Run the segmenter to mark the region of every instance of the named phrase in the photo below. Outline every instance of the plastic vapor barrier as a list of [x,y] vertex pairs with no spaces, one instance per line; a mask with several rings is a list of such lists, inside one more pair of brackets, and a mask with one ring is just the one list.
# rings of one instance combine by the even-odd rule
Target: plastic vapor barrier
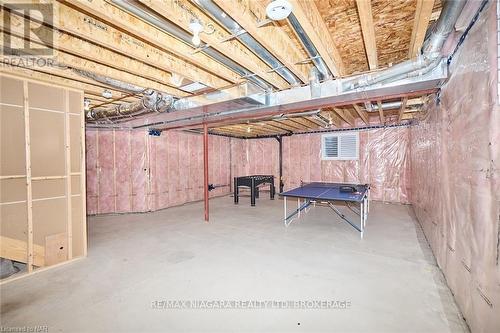
[[450,64],[451,77],[441,92],[439,106],[432,102],[427,107],[427,117],[411,128],[411,202],[439,264],[472,332],[500,332],[500,279],[499,256],[499,195],[498,168],[500,160],[500,122],[497,92],[495,6],[495,1],[481,15]]

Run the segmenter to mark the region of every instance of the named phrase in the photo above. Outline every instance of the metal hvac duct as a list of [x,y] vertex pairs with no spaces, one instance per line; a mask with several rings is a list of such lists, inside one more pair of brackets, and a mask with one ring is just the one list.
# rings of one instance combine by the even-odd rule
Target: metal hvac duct
[[326,64],[321,57],[319,53],[313,43],[308,36],[295,16],[293,12],[287,17],[291,25],[302,44],[303,45],[315,66],[318,70],[321,76],[320,79],[323,80],[328,79],[332,77],[332,75]]
[[[163,31],[179,39],[189,45],[192,45],[191,41],[192,35],[184,30],[169,22],[150,9],[139,3],[127,0],[111,0],[114,4],[122,9],[131,13]],[[218,51],[202,43],[199,46],[203,53],[221,63],[241,76],[256,84],[266,90],[270,90],[272,86],[266,81],[235,62]]]
[[[381,103],[382,109],[385,110],[391,110],[398,109],[401,107],[402,103],[401,101],[396,101],[392,102],[385,102]],[[379,105],[368,102],[365,103],[365,108],[367,112],[378,112],[378,106]],[[424,103],[418,103],[411,106],[417,107],[422,105]]]
[[150,89],[145,92],[143,97],[138,101],[131,103],[126,103],[111,107],[98,109],[91,109],[86,115],[87,120],[92,121],[106,120],[113,122],[139,115],[152,112],[161,113],[170,111],[175,99],[171,95],[164,94]]
[[87,71],[79,69],[68,67],[74,72],[79,75],[96,81],[115,88],[119,90],[125,91],[133,93],[142,93],[146,88],[141,87],[128,83],[118,80],[100,75]]
[[425,74],[437,66],[440,61],[441,55],[440,53],[444,43],[450,34],[454,29],[455,24],[461,13],[467,1],[465,0],[446,0],[443,4],[443,8],[439,17],[429,37],[425,40],[422,48],[422,52],[416,59],[403,62],[376,73],[364,74],[347,81],[343,85],[343,90],[346,91],[364,87],[389,80],[394,79],[402,79],[408,77]]
[[227,29],[239,40],[244,44],[272,68],[291,85],[295,85],[300,84],[299,79],[265,48],[249,34],[234,20],[230,17],[217,5],[211,0],[193,0],[197,5],[209,13],[222,25]]

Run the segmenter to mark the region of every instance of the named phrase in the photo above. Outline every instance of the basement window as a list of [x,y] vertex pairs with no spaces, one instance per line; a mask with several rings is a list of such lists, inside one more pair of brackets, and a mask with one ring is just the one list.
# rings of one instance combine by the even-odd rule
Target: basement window
[[322,160],[358,160],[359,156],[359,132],[350,132],[348,133],[344,133],[326,134],[322,135]]

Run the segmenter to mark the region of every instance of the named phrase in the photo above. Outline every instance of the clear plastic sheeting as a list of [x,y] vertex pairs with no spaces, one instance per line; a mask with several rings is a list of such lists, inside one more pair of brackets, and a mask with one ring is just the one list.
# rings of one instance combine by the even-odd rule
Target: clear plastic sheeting
[[[86,131],[87,185],[87,214],[94,214],[141,212],[153,211],[203,199],[203,139],[201,135],[172,131],[163,132],[160,136],[150,136],[144,131],[122,130],[90,130]],[[230,189],[230,160],[229,156],[230,138],[209,136],[209,183],[220,186],[209,193],[211,197],[229,194]]]
[[[372,188],[372,199],[388,202],[403,203],[408,203],[409,177],[408,144],[409,127],[399,127],[360,131],[360,153],[359,160],[343,161],[321,160],[321,133],[306,134],[283,137],[283,179],[286,190],[299,186],[301,182],[317,181],[338,182],[369,183]],[[256,174],[274,174],[277,187],[279,183],[279,144],[275,138],[268,139],[232,140],[231,150],[232,156],[232,176],[242,176]]]
[[481,15],[453,59],[450,67],[451,78],[442,89],[439,106],[434,103],[427,105],[427,116],[410,129],[411,165],[411,200],[417,217],[421,224],[439,265],[472,332],[500,332],[500,279],[499,256],[499,206],[500,194],[498,168],[500,161],[500,112],[496,90],[497,75],[496,62],[495,5],[494,1]]
[[321,153],[321,133],[291,136],[283,138],[284,146],[283,158],[284,164],[284,181],[286,189],[299,186],[301,181],[313,181],[367,183],[371,185],[371,191],[372,199],[387,202],[408,203],[409,170],[408,157],[408,127],[399,127],[359,131],[359,160],[322,160]]

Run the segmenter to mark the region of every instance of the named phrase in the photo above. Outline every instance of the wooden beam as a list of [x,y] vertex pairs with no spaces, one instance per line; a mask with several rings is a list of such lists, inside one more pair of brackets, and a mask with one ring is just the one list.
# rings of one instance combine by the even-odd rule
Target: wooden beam
[[250,71],[268,82],[277,88],[282,89],[289,87],[288,83],[275,72],[267,73],[270,67],[238,41],[233,39],[229,40],[230,34],[216,22],[209,17],[202,11],[198,8],[194,6],[186,0],[178,0],[174,1],[168,0],[138,0],[142,3],[152,9],[166,19],[189,32],[189,25],[191,20],[196,17],[204,24],[205,28],[213,30],[213,33],[201,33],[200,38],[203,42],[208,44],[213,48]]
[[[111,25],[130,35],[140,39],[142,43],[147,43],[162,51],[177,55],[181,58],[190,62],[195,66],[215,75],[219,76],[228,81],[235,84],[239,79],[239,75],[233,72],[223,65],[201,52],[193,53],[193,49],[188,45],[165,32],[147,23],[103,0],[96,0],[90,1],[86,0],[70,1],[65,0],[64,2],[95,17],[101,21]],[[182,71],[176,74],[184,75]]]
[[288,35],[278,26],[271,24],[261,27],[257,26],[258,22],[264,20],[266,17],[265,9],[260,2],[252,0],[231,1],[223,0],[213,0],[217,5],[237,22],[249,34],[254,38],[300,79],[304,83],[308,82],[309,66],[297,65],[297,63],[304,60],[302,53],[292,44]]
[[382,101],[380,100],[377,101],[379,115],[381,124],[384,124],[385,122],[384,113],[382,107]]
[[[28,242],[20,240],[3,236],[0,236],[0,257],[24,263],[28,263],[27,257],[28,249]],[[41,267],[45,265],[44,259],[45,255],[45,247],[35,244],[33,244],[32,252],[33,252],[32,260],[32,264],[35,266]]]
[[[91,2],[84,0],[67,1],[59,0],[65,2],[59,4],[59,18],[56,22],[55,27],[63,31],[111,50],[125,56],[131,57],[167,72],[181,75],[193,81],[197,81],[214,88],[220,88],[228,85],[229,81],[219,78],[227,72],[227,68],[219,64],[214,69],[218,76],[214,75],[205,68],[213,65],[213,60],[205,58],[205,62],[191,63],[162,49],[174,45],[182,49],[179,41],[175,39],[161,39],[165,35],[138,19],[101,0],[95,0]],[[123,27],[128,30],[115,29],[115,26]],[[153,46],[150,44],[153,40],[157,44]],[[238,79],[236,75],[232,72],[232,77]],[[119,66],[125,68],[127,66]]]
[[[150,88],[173,95],[177,97],[182,97],[188,95],[188,94],[182,91],[160,83],[129,73],[125,71],[106,66],[96,62],[92,61],[61,51],[55,51],[55,56],[51,58],[55,66],[39,66],[35,68],[40,69],[44,68],[47,71],[62,71],[61,68],[65,67],[70,68],[64,71],[72,73],[71,69],[77,69],[87,71],[99,75],[111,78],[145,88]],[[18,47],[22,46],[23,42],[21,31],[12,30],[9,34],[11,35],[11,45]],[[104,85],[93,80],[89,80],[91,84],[95,84]],[[83,76],[76,75],[79,79],[84,80]],[[38,43],[32,41],[33,45]],[[0,31],[4,32],[1,28]]]
[[[102,90],[107,89],[111,91],[115,97],[123,96],[123,92],[113,89],[101,84],[95,85],[84,79],[79,80],[77,75],[64,71],[63,75],[56,75],[63,71],[61,70],[56,70],[43,67],[37,68],[26,68],[11,66],[7,64],[2,64],[0,67],[0,72],[10,73],[17,76],[21,76],[45,82],[83,90],[87,94],[95,96],[101,96]],[[124,102],[131,102],[135,100],[132,97],[123,99]],[[105,98],[104,101],[108,101]]]
[[34,255],[33,230],[33,211],[32,188],[32,177],[31,154],[31,138],[30,115],[29,94],[28,81],[23,81],[24,121],[25,145],[25,160],[26,182],[26,196],[27,220],[26,259],[27,269],[30,274],[33,270],[33,268],[35,253]]
[[362,32],[366,54],[370,70],[375,70],[378,66],[378,59],[377,52],[375,35],[375,31],[372,12],[371,0],[356,0],[357,9],[361,25]]
[[408,56],[411,60],[411,58],[415,58],[418,54],[422,46],[431,16],[434,5],[434,0],[417,0],[416,10],[410,43]]
[[293,13],[312,42],[318,51],[321,57],[333,75],[337,77],[345,74],[345,68],[340,53],[336,47],[334,42],[324,21],[316,6],[313,2],[304,0],[289,0],[293,7]]
[[368,115],[366,111],[362,110],[362,109],[359,105],[355,104],[353,104],[353,106],[355,110],[364,123],[367,125],[369,124],[368,117]]
[[[339,116],[333,111],[329,110],[331,111],[323,111],[322,114],[323,116],[331,120],[332,124],[333,125],[338,128],[342,127],[341,126],[341,120]],[[327,113],[327,117],[323,114]]]
[[354,126],[355,122],[355,120],[353,116],[346,110],[334,107],[333,109],[336,114],[347,123],[352,126]]
[[409,98],[405,97],[402,99],[402,103],[399,111],[398,120],[400,122],[402,120],[404,111],[406,108],[407,103],[408,99]]

